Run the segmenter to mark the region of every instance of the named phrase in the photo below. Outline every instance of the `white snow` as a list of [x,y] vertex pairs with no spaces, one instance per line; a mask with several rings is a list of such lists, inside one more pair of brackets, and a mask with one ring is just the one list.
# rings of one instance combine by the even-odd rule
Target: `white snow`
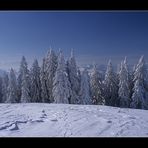
[[126,136],[130,137],[141,136],[148,136],[148,110],[129,109],[96,105],[80,105],[58,104],[32,103],[23,104],[0,104],[0,136],[3,137],[113,137],[121,137]]

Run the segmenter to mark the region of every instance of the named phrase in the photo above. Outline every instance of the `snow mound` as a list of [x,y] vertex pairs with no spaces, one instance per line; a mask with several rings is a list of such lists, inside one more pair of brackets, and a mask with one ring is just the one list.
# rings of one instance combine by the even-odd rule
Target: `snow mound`
[[57,104],[31,103],[27,103],[25,104],[0,104],[0,118],[1,116],[0,125],[0,136],[3,137],[121,137],[126,136],[130,137],[141,136],[148,137],[148,110],[129,109],[104,106],[94,105],[79,105]]

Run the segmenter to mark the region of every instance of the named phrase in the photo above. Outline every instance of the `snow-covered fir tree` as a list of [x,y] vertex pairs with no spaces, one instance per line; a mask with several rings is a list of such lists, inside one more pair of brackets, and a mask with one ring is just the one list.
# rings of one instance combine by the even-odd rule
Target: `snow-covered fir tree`
[[20,65],[17,79],[18,91],[18,101],[16,102],[21,102],[22,86],[22,79],[23,75],[24,67],[26,67],[27,63],[26,64],[26,60],[24,56],[23,55],[21,61]]
[[4,102],[3,101],[3,100],[2,87],[2,77],[0,75],[0,103]]
[[35,59],[32,66],[30,71],[31,85],[31,102],[42,102],[41,97],[41,88],[40,73],[40,67],[39,67],[37,59]]
[[[81,72],[79,68],[78,69],[78,79],[79,83],[80,84],[81,79]],[[80,85],[79,84],[79,87],[80,87]]]
[[130,85],[129,76],[129,72],[127,66],[126,57],[125,59],[122,63],[121,61],[121,67],[119,73],[119,88],[118,92],[119,100],[120,101],[119,106],[122,107],[128,108],[130,103],[130,92],[131,94],[130,89]]
[[48,102],[48,97],[49,99],[48,95],[47,82],[47,80],[45,68],[46,66],[45,61],[46,61],[44,57],[42,62],[40,75],[41,85],[41,94],[42,102],[45,102],[43,103]]
[[66,71],[66,66],[64,58],[62,52],[60,52],[60,54],[58,58],[58,67],[57,67],[54,79],[53,88],[53,92],[54,102],[57,103],[63,103],[68,104],[70,100],[71,96],[71,87],[70,83],[68,79],[68,75]]
[[131,108],[144,109],[148,109],[148,76],[146,67],[144,57],[143,55],[139,60],[139,61],[135,69],[134,74],[134,80],[133,78],[134,84],[133,93],[132,97]]
[[30,82],[31,82],[30,77],[30,73],[29,72],[27,63],[25,57],[23,56],[22,58],[20,70],[21,70],[21,75],[22,73],[21,80],[21,98],[20,102],[22,103],[26,103],[31,102],[31,98],[30,89],[31,89]]
[[2,78],[2,102],[5,102],[7,98],[8,91],[8,87],[9,79],[7,72],[6,74],[5,72]]
[[97,104],[101,105],[105,103],[104,98],[103,91],[103,87],[104,87],[102,82],[101,75],[98,70],[97,67],[97,66],[95,63],[93,67],[93,72],[92,72],[90,84],[91,84],[91,88],[92,102],[93,104]]
[[129,106],[130,106],[131,98],[133,91],[132,93],[133,85],[133,71],[131,70],[130,69],[127,63],[127,59],[125,56],[124,65],[125,67],[128,72],[129,86],[129,90],[130,94],[129,97],[130,95],[129,99],[130,98],[129,102]]
[[81,103],[80,93],[81,81],[81,72],[79,66],[78,68],[78,72],[77,76],[78,74],[78,80],[79,84],[78,87],[79,85],[78,91],[79,89],[78,93],[79,99],[80,100],[79,103]]
[[17,86],[17,82],[15,73],[13,69],[11,68],[9,76],[9,79],[8,92],[7,98],[5,102],[8,103],[16,103],[18,99],[16,98],[18,97],[17,92],[18,91]]
[[[120,63],[118,64],[117,65],[117,76],[119,76],[119,74],[121,70],[121,63]],[[118,78],[119,78],[120,77],[118,77]]]
[[88,72],[85,68],[82,72],[81,77],[80,93],[80,96],[81,104],[85,104],[83,105],[88,104],[92,104],[91,96],[90,83],[90,78],[88,74]]
[[105,105],[113,106],[117,106],[119,105],[118,94],[118,79],[116,74],[113,70],[112,64],[110,60],[109,61],[107,66],[107,70],[105,75],[104,86],[104,93],[105,101]]
[[79,87],[80,83],[79,85],[78,71],[75,58],[74,55],[73,50],[71,50],[71,55],[68,61],[67,62],[67,69],[69,80],[71,85],[72,93],[70,100],[70,104],[79,104],[80,102],[79,96],[78,95],[79,91]]
[[[134,91],[133,87],[134,89],[134,74],[136,70],[136,66],[137,66],[135,63],[130,73],[130,89],[131,93],[130,94],[130,98],[132,98],[132,95]],[[130,102],[131,104],[131,99]]]
[[46,65],[45,68],[45,74],[47,86],[48,98],[47,102],[53,103],[51,102],[55,101],[53,99],[52,89],[53,91],[53,78],[54,78],[57,67],[57,57],[55,53],[51,48],[47,54],[45,64]]

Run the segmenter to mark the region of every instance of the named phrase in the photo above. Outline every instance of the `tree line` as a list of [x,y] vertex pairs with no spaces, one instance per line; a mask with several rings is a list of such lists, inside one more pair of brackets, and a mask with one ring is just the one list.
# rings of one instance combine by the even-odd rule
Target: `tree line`
[[65,61],[62,51],[57,54],[52,50],[50,49],[47,53],[45,57],[43,58],[41,68],[39,65],[37,59],[35,59],[30,69],[28,69],[28,65],[26,60],[24,56],[23,56],[21,61],[18,75],[16,77],[16,73],[12,67],[10,72],[3,75],[5,76],[0,77],[0,103],[29,103],[33,102],[48,103],[54,103],[77,104],[88,104],[113,106],[118,107],[131,108],[144,109],[148,109],[148,77],[147,68],[145,63],[144,56],[141,56],[137,65],[134,66],[132,71],[129,71],[129,69],[126,58],[121,62],[119,70],[116,73],[114,70],[111,61],[109,60],[104,78],[102,76],[96,64],[94,64],[92,73],[88,73],[87,69],[80,71],[76,63],[75,57],[72,50],[70,57]]

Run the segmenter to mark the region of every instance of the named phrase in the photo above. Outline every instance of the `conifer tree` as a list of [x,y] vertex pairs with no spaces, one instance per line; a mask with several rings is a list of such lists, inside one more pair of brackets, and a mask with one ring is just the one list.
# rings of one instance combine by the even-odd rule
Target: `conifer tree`
[[105,105],[114,106],[118,106],[119,101],[118,100],[118,82],[117,75],[114,73],[111,61],[109,60],[106,73],[104,83],[104,87],[105,101]]
[[88,71],[85,69],[84,69],[81,76],[81,81],[80,90],[80,94],[81,104],[86,105],[92,104],[91,96],[90,83],[90,78],[88,74]]
[[39,67],[37,59],[35,59],[32,66],[30,73],[31,81],[31,102],[42,102],[41,97],[41,88],[40,73],[40,67]]
[[1,104],[3,100],[2,87],[2,78],[0,76],[0,102]]
[[31,95],[30,88],[31,90],[30,82],[31,82],[30,78],[30,74],[29,72],[27,63],[25,57],[23,56],[22,58],[20,70],[21,71],[20,75],[21,73],[21,98],[20,102],[23,103],[27,103],[31,102]]
[[9,76],[9,82],[8,89],[8,93],[6,101],[6,103],[17,103],[17,96],[18,98],[17,93],[17,89],[18,91],[17,86],[17,82],[15,73],[13,69],[11,68]]
[[54,79],[53,88],[53,92],[54,102],[57,103],[61,103],[68,104],[70,102],[71,94],[71,87],[70,83],[68,79],[68,75],[66,70],[66,66],[64,58],[62,52],[60,52],[60,54],[58,58],[58,67],[57,67]]
[[8,93],[8,90],[9,78],[7,73],[4,73],[4,76],[2,78],[2,102],[6,102],[7,97]]
[[80,102],[79,95],[78,97],[79,89],[79,84],[78,71],[75,58],[74,56],[73,49],[71,52],[71,56],[67,62],[67,69],[68,75],[72,90],[72,94],[70,100],[70,104],[79,104]]
[[134,81],[133,93],[132,97],[131,108],[144,109],[148,109],[148,82],[147,71],[145,63],[144,56],[141,56],[137,65],[134,72],[134,77],[133,81]]
[[45,63],[46,67],[45,65],[45,75],[46,79],[47,91],[48,98],[47,102],[51,102],[50,103],[54,102],[53,97],[52,91],[53,89],[53,78],[54,78],[57,67],[57,57],[55,53],[51,48],[49,51],[49,53],[48,51],[45,61],[46,59]]
[[126,57],[124,61],[125,62],[121,62],[121,67],[119,73],[119,88],[118,92],[120,104],[119,103],[120,107],[124,107],[128,108],[130,103],[130,92],[131,94],[130,89],[130,85],[129,72],[127,66]]
[[47,102],[49,101],[47,85],[47,80],[45,68],[46,67],[45,60],[46,62],[45,58],[43,58],[43,62],[42,62],[40,75],[41,85],[41,94],[42,102],[46,103]]
[[103,85],[101,77],[101,75],[98,70],[97,67],[96,63],[95,65],[94,63],[93,70],[91,77],[91,88],[92,100],[93,104],[97,104],[101,105],[104,104],[105,100],[104,102],[103,88]]

